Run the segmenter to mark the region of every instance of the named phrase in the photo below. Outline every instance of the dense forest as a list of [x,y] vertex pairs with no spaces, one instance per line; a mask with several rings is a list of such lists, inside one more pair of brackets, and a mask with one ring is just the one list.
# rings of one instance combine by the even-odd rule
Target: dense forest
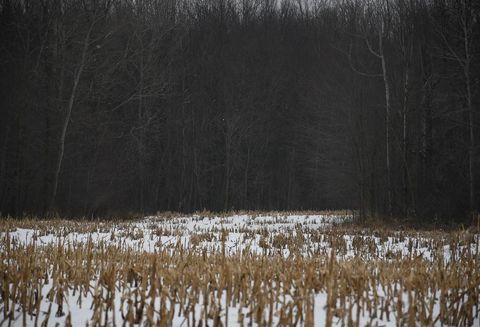
[[0,0],[0,210],[2,215],[48,214],[98,216],[171,210],[187,212],[197,210],[357,208],[363,216],[392,216],[410,218],[466,217],[480,208],[479,138],[480,68],[480,2],[472,0],[156,0]]

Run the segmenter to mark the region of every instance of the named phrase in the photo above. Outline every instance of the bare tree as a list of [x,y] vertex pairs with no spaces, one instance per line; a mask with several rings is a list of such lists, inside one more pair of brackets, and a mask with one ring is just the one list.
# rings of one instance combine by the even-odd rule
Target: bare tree
[[474,37],[474,26],[478,26],[478,10],[475,10],[474,2],[470,0],[452,0],[450,5],[445,9],[449,11],[446,16],[450,18],[450,23],[445,26],[441,26],[442,22],[437,22],[437,30],[447,50],[447,58],[456,62],[460,68],[464,86],[464,90],[465,110],[467,114],[466,124],[468,132],[468,179],[469,201],[469,208],[473,218],[476,209],[475,196],[475,158],[474,111],[472,97],[472,66],[474,58],[474,44],[476,40]]
[[53,185],[50,208],[53,209],[55,206],[55,202],[57,194],[60,173],[61,171],[64,154],[65,146],[65,140],[73,109],[79,83],[84,69],[87,61],[87,53],[89,48],[90,42],[90,36],[95,22],[92,21],[83,41],[83,48],[81,53],[81,57],[75,72],[74,77],[73,85],[71,90],[67,107],[61,131],[59,142],[59,147],[54,178]]

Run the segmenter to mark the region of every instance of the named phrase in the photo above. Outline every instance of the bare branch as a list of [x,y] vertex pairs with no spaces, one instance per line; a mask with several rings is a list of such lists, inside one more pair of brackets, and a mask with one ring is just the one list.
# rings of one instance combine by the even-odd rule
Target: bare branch
[[352,62],[351,53],[352,44],[350,44],[349,47],[349,51],[347,52],[333,45],[331,45],[332,47],[342,53],[347,56],[350,67],[354,72],[360,75],[368,77],[382,77],[383,75],[379,73],[371,73],[363,72],[357,69]]
[[[369,41],[368,38],[369,37],[365,37],[364,39],[367,46],[370,52],[374,55],[379,58],[383,58],[382,57],[380,54],[373,50],[372,46],[371,46]],[[381,35],[380,37],[382,37]]]

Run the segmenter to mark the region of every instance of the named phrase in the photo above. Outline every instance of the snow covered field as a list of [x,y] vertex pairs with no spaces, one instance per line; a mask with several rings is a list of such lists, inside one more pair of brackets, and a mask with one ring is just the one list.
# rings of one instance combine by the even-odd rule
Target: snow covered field
[[0,323],[15,326],[65,325],[70,326],[97,325],[221,326],[252,325],[264,326],[289,325],[321,326],[328,325],[364,326],[433,325],[479,325],[480,279],[479,259],[480,235],[468,231],[448,232],[425,232],[358,229],[350,224],[351,216],[335,214],[293,215],[280,213],[267,215],[237,215],[222,217],[207,215],[152,217],[130,222],[24,221],[4,220],[0,228],[1,280]]

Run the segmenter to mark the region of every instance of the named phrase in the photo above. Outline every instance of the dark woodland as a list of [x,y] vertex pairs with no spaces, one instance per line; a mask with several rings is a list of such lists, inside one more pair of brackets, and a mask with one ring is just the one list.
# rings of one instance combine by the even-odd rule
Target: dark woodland
[[345,0],[341,1],[207,0],[0,0],[0,215],[44,215],[52,212],[68,216],[108,216],[161,211],[230,210],[313,210],[331,208],[354,208],[363,216],[399,217],[403,219],[464,219],[479,209],[480,195],[479,151],[480,137],[480,0]]

